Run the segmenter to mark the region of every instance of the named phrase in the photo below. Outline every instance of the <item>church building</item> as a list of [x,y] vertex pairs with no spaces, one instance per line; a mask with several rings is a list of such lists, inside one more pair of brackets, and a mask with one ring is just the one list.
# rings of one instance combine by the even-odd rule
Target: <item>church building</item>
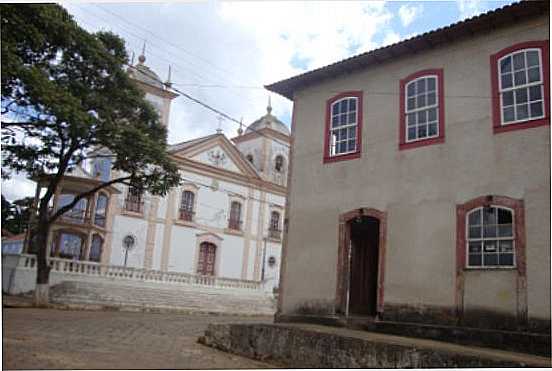
[[[50,234],[49,257],[101,263],[107,265],[130,267],[164,272],[185,273],[207,277],[263,282],[264,287],[271,291],[278,287],[282,232],[285,204],[290,135],[288,127],[274,116],[269,102],[266,114],[247,127],[244,133],[240,127],[237,137],[229,139],[221,132],[168,146],[168,151],[181,170],[182,184],[171,190],[166,197],[153,196],[119,184],[108,187],[88,199],[84,199],[55,223]],[[74,195],[117,176],[112,170],[110,157],[96,158],[89,165],[65,177],[55,195],[53,207],[58,208],[72,201]],[[158,111],[163,124],[168,127],[171,101],[179,95],[170,89],[170,81],[164,82],[145,63],[145,57],[142,53],[137,64],[129,68],[128,74],[146,94],[146,98]],[[39,179],[36,196],[40,195],[41,183]]]

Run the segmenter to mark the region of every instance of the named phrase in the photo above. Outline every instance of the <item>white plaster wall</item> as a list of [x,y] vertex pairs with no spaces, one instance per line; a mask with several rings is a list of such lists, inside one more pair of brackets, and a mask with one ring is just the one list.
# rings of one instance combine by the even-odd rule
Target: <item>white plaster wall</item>
[[224,277],[237,278],[237,279],[241,278],[242,258],[244,245],[244,241],[243,237],[229,235],[225,235],[221,245],[217,250],[217,254],[220,253],[220,263],[218,275]]
[[[158,209],[157,213],[157,217],[163,219],[165,218],[167,207],[168,197],[166,196],[164,197],[159,197]],[[177,200],[179,204],[180,201],[181,200]]]
[[174,225],[172,229],[172,233],[170,241],[170,252],[168,266],[168,270],[171,271],[191,273],[196,273],[193,271],[194,265],[194,260],[196,245],[196,235],[198,232],[196,229]]
[[116,265],[124,265],[124,260],[125,252],[122,246],[122,242],[124,237],[129,234],[134,235],[136,239],[136,242],[134,248],[128,252],[127,266],[139,268],[143,268],[144,256],[146,240],[147,222],[145,219],[130,217],[122,215],[116,215],[113,224],[113,230],[112,249],[110,263]]
[[159,222],[156,226],[155,245],[153,255],[153,261],[152,268],[157,270],[161,270],[161,259],[163,247],[163,241],[165,229],[165,225]]
[[248,280],[255,280],[254,273],[254,267],[256,251],[256,242],[257,241],[253,240],[250,245],[249,252],[248,266],[247,277]]
[[254,158],[254,165],[258,171],[261,169],[263,163],[263,159],[262,155],[263,151],[263,137],[257,137],[243,142],[237,143],[237,149],[241,151],[245,157],[249,154],[252,154]]

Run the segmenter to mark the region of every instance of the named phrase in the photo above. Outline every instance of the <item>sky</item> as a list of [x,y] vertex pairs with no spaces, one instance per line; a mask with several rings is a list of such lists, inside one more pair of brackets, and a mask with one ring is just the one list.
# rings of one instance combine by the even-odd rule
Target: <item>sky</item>
[[[388,45],[511,3],[506,1],[471,0],[439,1],[233,1],[196,0],[167,3],[105,3],[60,2],[82,27],[91,32],[103,30],[111,31],[124,38],[129,55],[133,54],[136,63],[145,43],[145,63],[165,81],[171,65],[171,77],[174,87],[212,106],[247,125],[266,113],[266,107],[270,96],[273,114],[289,126],[291,119],[292,102],[266,90],[262,86],[383,46]],[[181,96],[172,101],[168,140],[171,144],[214,133],[219,126],[229,138],[235,136],[239,125],[227,119],[219,119],[218,115]],[[2,180],[2,193],[9,201],[34,194],[34,183],[25,179],[24,174],[20,174],[7,181]]]

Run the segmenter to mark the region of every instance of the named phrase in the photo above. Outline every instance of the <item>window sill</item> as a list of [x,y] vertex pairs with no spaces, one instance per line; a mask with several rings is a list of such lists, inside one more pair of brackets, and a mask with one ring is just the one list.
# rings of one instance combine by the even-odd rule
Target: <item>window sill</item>
[[330,163],[343,161],[360,158],[361,154],[360,151],[343,155],[329,156],[325,156],[323,159],[323,163]]
[[144,213],[142,212],[136,212],[125,210],[124,209],[121,211],[121,215],[137,218],[143,219],[144,217]]
[[227,228],[225,228],[224,231],[224,233],[239,236],[243,236],[244,234],[244,232],[240,230],[231,229]]
[[186,226],[186,227],[197,228],[198,226],[196,222],[194,221],[188,221],[180,219],[175,219],[174,222],[175,225]]
[[507,270],[505,271],[513,270],[517,270],[517,267],[515,266],[486,266],[482,267],[465,267],[464,270],[467,271],[474,271],[499,270]]
[[280,238],[273,238],[269,237],[267,240],[270,242],[277,243],[281,243],[282,241],[282,239]]
[[407,142],[399,143],[399,150],[405,150],[410,149],[427,146],[436,144],[440,144],[445,142],[445,140],[444,136],[440,136],[442,137],[438,137],[427,139],[411,142]]
[[502,125],[498,126],[494,126],[493,129],[494,134],[498,134],[500,133],[532,128],[541,126],[550,125],[550,119],[547,117],[538,119],[517,123]]

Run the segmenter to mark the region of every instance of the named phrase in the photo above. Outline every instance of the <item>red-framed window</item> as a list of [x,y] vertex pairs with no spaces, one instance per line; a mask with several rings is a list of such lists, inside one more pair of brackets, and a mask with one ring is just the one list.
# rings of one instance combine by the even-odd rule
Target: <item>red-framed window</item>
[[542,41],[532,41],[519,43],[503,49],[490,57],[491,71],[492,107],[493,126],[494,134],[513,130],[523,129],[550,124],[550,116],[549,91],[550,87],[549,54],[549,40]]
[[399,134],[399,150],[419,147],[444,142],[445,134],[444,109],[444,90],[443,69],[428,69],[413,73],[405,78],[400,80],[400,103]]
[[326,118],[324,152],[324,163],[333,162],[357,158],[359,158],[361,153],[362,125],[362,91],[349,91],[338,94],[326,101]]

